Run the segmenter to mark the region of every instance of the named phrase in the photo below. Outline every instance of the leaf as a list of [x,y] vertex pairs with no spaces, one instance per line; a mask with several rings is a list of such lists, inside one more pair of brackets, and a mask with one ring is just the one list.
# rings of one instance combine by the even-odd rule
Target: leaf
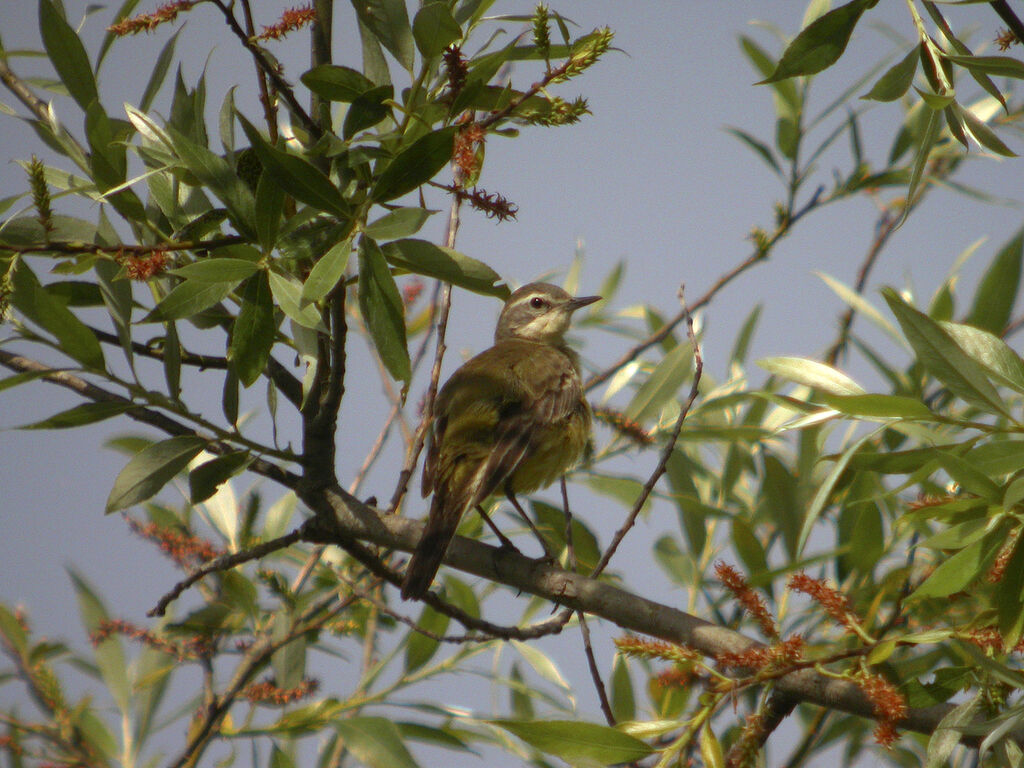
[[[128,667],[120,637],[108,636],[104,641],[95,646],[94,654],[102,680],[122,713],[127,716],[131,708],[131,684],[129,678]],[[102,601],[88,583],[78,574],[71,572],[70,574],[75,591],[82,621],[88,635],[96,632],[104,621],[109,619],[109,614]]]
[[635,720],[636,715],[636,705],[632,682],[629,673],[629,666],[625,657],[617,653],[613,661],[612,675],[610,681],[610,702],[616,722],[623,722]]
[[589,761],[602,765],[633,762],[652,754],[654,750],[641,740],[608,726],[578,721],[552,719],[537,721],[502,720],[484,721],[508,731],[541,752],[556,756],[570,763]]
[[939,136],[940,130],[940,120],[939,113],[927,107],[921,107],[927,110],[927,122],[921,138],[911,173],[904,204],[900,218],[897,223],[897,228],[903,224],[909,214],[913,202],[931,151]]
[[357,717],[348,718],[338,717],[332,719],[331,723],[345,747],[357,761],[372,768],[415,768],[419,765],[405,747],[401,734],[394,722],[382,717]]
[[964,322],[998,335],[1002,333],[1010,319],[1019,289],[1024,253],[1024,228],[999,250],[986,270],[975,293],[971,309]]
[[51,296],[23,260],[13,272],[13,291],[10,297],[12,305],[26,317],[53,335],[57,340],[62,351],[88,368],[103,369],[105,365],[103,352],[94,333],[86,326],[62,303]]
[[211,282],[196,280],[185,280],[173,288],[141,322],[166,321],[189,318],[212,306],[227,297],[236,287],[237,282]]
[[77,34],[58,11],[51,0],[39,0],[39,22],[43,45],[61,80],[72,97],[83,110],[87,110],[90,104],[98,99],[98,94],[91,64],[85,49]]
[[371,192],[372,199],[379,203],[394,199],[414,190],[434,177],[450,160],[453,154],[454,138],[458,128],[448,127],[426,134],[402,151],[384,168]]
[[415,48],[405,0],[351,0],[360,21],[379,43],[392,54],[405,69],[411,72],[413,68]]
[[745,144],[761,157],[761,158],[777,175],[781,175],[782,171],[772,152],[771,148],[748,133],[738,128],[729,127],[726,130]]
[[249,277],[259,271],[259,264],[244,259],[230,258],[210,258],[200,260],[170,271],[170,273],[199,282],[218,282],[237,283]]
[[317,261],[302,287],[301,298],[303,302],[316,302],[326,297],[338,284],[345,272],[349,259],[352,247],[352,239],[349,237],[333,246]]
[[281,219],[285,209],[285,196],[284,191],[268,173],[261,173],[256,189],[255,208],[257,239],[264,253],[269,253],[275,245],[280,228]]
[[986,371],[1000,381],[1020,392],[1024,392],[1024,362],[1010,346],[996,335],[971,326],[952,323],[942,323],[941,326],[966,354],[985,367]]
[[965,547],[951,556],[942,558],[938,566],[910,596],[909,600],[917,600],[927,598],[942,598],[965,589],[986,573],[1006,542],[1006,532],[1002,529],[993,531],[987,536]]
[[828,68],[840,58],[860,17],[864,11],[873,6],[878,0],[852,0],[852,1],[823,15],[802,30],[786,48],[774,72],[760,83],[766,84],[796,76],[814,74]]
[[831,366],[812,360],[793,357],[776,357],[759,360],[757,364],[772,374],[833,395],[844,396],[865,394],[865,390],[851,378]]
[[693,363],[693,352],[691,344],[679,344],[666,355],[636,393],[624,411],[626,418],[636,421],[643,422],[656,417],[666,403],[675,396],[692,369]]
[[83,404],[61,412],[40,421],[17,427],[21,430],[52,429],[72,428],[94,423],[108,419],[139,407],[131,402],[113,401],[111,402],[92,402]]
[[196,436],[177,436],[148,446],[131,459],[116,478],[106,504],[106,513],[118,511],[151,498],[169,481],[186,468],[188,464],[205,446],[206,441]]
[[242,304],[233,324],[227,357],[231,361],[241,383],[247,388],[254,383],[266,368],[275,339],[276,323],[271,291],[267,272],[262,271],[247,279],[240,287],[239,294]]
[[[432,637],[413,631],[409,631],[405,651],[405,672],[410,673],[419,669],[429,662],[440,649],[441,643]],[[438,636],[444,635],[447,630],[450,619],[447,615],[441,613],[425,605],[416,623],[420,627]]]
[[972,110],[955,103],[951,106],[961,118],[975,140],[984,148],[999,155],[1007,157],[1016,157],[1017,153],[1013,152],[998,136],[987,123],[976,116]]
[[920,56],[919,45],[915,45],[901,61],[894,65],[876,82],[868,93],[861,96],[862,99],[889,102],[897,100],[907,92],[912,84]]
[[1016,58],[1007,56],[967,56],[945,53],[942,57],[961,66],[974,73],[981,73],[1018,79],[1024,79],[1024,63]]
[[313,68],[302,74],[300,79],[308,88],[322,98],[333,101],[350,103],[362,94],[375,87],[375,83],[356,70],[343,66],[325,64]]
[[935,321],[909,305],[893,289],[885,288],[882,292],[909,342],[916,352],[918,361],[934,376],[948,387],[953,394],[987,412],[993,412],[1011,418],[1008,408],[979,365],[966,354]]
[[462,38],[462,31],[445,2],[429,2],[419,9],[413,21],[412,30],[416,44],[425,60],[440,55],[450,44]]
[[864,418],[890,418],[912,420],[930,420],[936,417],[926,405],[919,400],[904,396],[866,394],[864,395],[826,395],[822,398],[828,406],[844,414]]
[[360,311],[381,360],[394,379],[408,382],[411,376],[410,361],[407,346],[403,302],[380,248],[371,238],[364,236],[360,240],[358,252],[359,265],[358,286],[358,296]]
[[343,137],[347,140],[359,132],[375,125],[391,115],[392,107],[390,103],[394,97],[394,89],[390,84],[374,88],[358,96],[351,104],[345,116],[343,128]]
[[296,323],[303,327],[315,330],[326,331],[320,312],[315,305],[302,300],[302,286],[294,278],[283,276],[272,271],[268,274],[271,291],[274,299],[285,314]]
[[456,251],[419,239],[403,239],[384,244],[381,250],[387,262],[399,269],[444,281],[482,295],[495,296],[504,300],[510,295],[510,291],[499,275],[486,264]]
[[138,108],[142,112],[146,112],[150,109],[151,105],[164,81],[174,57],[175,45],[182,28],[179,28],[168,40],[164,45],[157,58],[152,72],[139,102]]
[[268,174],[286,192],[302,202],[318,210],[331,213],[340,218],[346,219],[351,216],[351,210],[336,187],[324,173],[302,157],[272,147],[249,121],[239,114],[238,118],[248,138],[262,163],[264,176]]
[[365,227],[364,232],[379,242],[409,236],[415,234],[435,211],[419,207],[402,207],[390,211]]
[[235,451],[214,458],[199,465],[190,471],[189,476],[190,502],[194,504],[198,504],[212,497],[223,483],[245,470],[256,459],[247,451]]

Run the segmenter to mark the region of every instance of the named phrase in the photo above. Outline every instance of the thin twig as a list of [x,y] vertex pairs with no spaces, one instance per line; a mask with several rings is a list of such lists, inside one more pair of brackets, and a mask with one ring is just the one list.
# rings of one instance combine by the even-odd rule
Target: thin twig
[[[257,54],[250,49],[254,62],[256,73],[259,98],[264,110],[264,116],[271,144],[276,144],[278,136],[277,111],[267,85],[267,78]],[[256,35],[250,0],[241,0],[241,5],[245,19],[247,38],[251,40]]]
[[577,611],[582,638],[589,671],[599,699],[601,709],[609,726],[616,726],[616,720],[611,708],[606,689],[599,671],[593,649],[591,637],[585,614],[581,611]]
[[683,288],[680,287],[680,296],[686,320],[688,336],[693,346],[695,365],[693,383],[687,400],[680,412],[668,441],[663,450],[658,464],[644,485],[626,521],[616,533],[590,577],[597,578],[604,570],[625,536],[634,525],[644,505],[651,494],[655,485],[666,471],[668,462],[673,452],[684,422],[697,395],[702,374],[703,364],[699,346],[693,330],[693,322],[683,298]]
[[204,564],[193,572],[186,578],[178,583],[160,599],[154,608],[147,612],[147,617],[164,616],[168,605],[180,596],[185,590],[211,573],[228,570],[236,566],[255,559],[260,559],[275,551],[287,548],[301,539],[298,529],[289,533],[272,540],[242,551],[221,556],[214,559]]

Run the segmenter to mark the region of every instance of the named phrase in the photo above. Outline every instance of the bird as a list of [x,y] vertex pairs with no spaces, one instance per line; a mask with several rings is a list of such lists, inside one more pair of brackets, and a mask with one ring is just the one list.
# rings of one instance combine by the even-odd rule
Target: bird
[[536,281],[521,287],[507,298],[496,325],[493,346],[464,363],[439,390],[432,411],[433,419],[422,477],[422,495],[434,493],[424,531],[407,567],[401,589],[402,599],[420,599],[429,589],[465,511],[475,507],[505,546],[512,546],[488,518],[481,505],[490,496],[502,491],[539,537],[515,497],[552,484],[579,460],[590,441],[592,413],[583,391],[578,355],[563,340],[575,311],[602,299],[598,296],[574,297],[556,285]]

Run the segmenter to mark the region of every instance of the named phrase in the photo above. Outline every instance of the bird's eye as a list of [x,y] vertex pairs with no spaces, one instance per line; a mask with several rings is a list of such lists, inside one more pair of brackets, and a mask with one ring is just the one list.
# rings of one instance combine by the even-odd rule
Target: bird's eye
[[546,304],[545,300],[538,296],[536,296],[530,299],[530,306],[535,309],[539,309],[543,308]]

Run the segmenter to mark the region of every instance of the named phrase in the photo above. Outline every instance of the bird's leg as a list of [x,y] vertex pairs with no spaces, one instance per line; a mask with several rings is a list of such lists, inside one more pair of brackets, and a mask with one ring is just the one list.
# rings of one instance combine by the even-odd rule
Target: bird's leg
[[546,541],[540,532],[518,502],[510,486],[506,484],[505,489],[506,497],[526,523],[533,533],[541,545],[544,552],[544,560],[552,564],[557,562],[557,558],[553,555],[549,549]]
[[490,518],[481,505],[477,505],[476,508],[481,517],[494,533],[499,540],[503,549],[509,549],[515,552],[519,553],[518,549],[497,527]]

